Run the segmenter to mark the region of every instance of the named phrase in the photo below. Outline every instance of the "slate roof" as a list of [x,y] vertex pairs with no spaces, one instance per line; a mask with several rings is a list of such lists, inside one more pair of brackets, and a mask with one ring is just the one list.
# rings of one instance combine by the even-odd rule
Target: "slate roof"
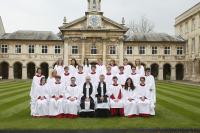
[[165,33],[144,33],[146,34],[142,33],[134,33],[130,35],[126,35],[125,37],[125,41],[139,41],[143,42],[141,41],[146,42],[185,42],[185,40],[180,36],[172,36]]
[[22,30],[11,33],[6,33],[0,36],[0,39],[3,40],[50,40],[55,41],[62,40],[58,35],[53,33],[54,32],[48,31],[20,31]]

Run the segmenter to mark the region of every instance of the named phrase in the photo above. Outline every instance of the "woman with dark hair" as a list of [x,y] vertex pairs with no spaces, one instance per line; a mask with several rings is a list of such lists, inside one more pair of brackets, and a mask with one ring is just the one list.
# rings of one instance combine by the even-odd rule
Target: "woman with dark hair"
[[53,68],[57,71],[57,75],[62,76],[62,75],[64,72],[64,65],[63,60],[59,59],[56,63],[55,67]]
[[86,78],[86,81],[83,86],[81,101],[80,106],[81,107],[80,114],[81,117],[94,117],[95,105],[94,101],[95,89],[90,81],[91,81],[91,79],[88,75]]
[[125,83],[124,92],[123,90],[124,100],[123,98],[124,104],[124,112],[125,116],[129,117],[130,118],[134,117],[138,115],[137,108],[137,97],[134,84],[131,78],[128,78]]
[[75,58],[72,58],[71,60],[71,64],[69,66],[69,72],[73,75],[77,72],[78,66],[78,64]]
[[91,65],[89,63],[89,59],[87,58],[85,58],[83,64],[83,70],[85,74],[86,72],[87,76],[91,71]]
[[47,86],[45,77],[42,77],[40,81],[40,83],[36,88],[33,94],[33,98],[35,99],[33,99],[35,102],[35,113],[31,116],[36,117],[46,117],[48,114],[48,98],[49,100],[48,95],[48,88]]
[[[41,68],[37,68],[37,70],[35,76],[33,78],[31,87],[30,96],[32,100],[33,98],[33,94],[36,88],[39,86],[41,78],[45,76],[42,75],[42,69]],[[35,114],[34,113],[34,101],[31,100],[30,105],[31,103],[31,115]]]

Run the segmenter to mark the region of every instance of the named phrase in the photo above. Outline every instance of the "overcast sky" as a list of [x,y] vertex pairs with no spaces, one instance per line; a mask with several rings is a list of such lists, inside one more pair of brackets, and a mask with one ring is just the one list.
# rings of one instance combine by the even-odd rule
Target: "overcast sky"
[[[17,30],[43,30],[52,31],[56,33],[59,31],[58,27],[62,25],[63,17],[66,15],[68,22],[83,16],[87,8],[87,0],[0,0],[0,16],[2,17],[4,25],[6,32],[13,32]],[[200,1],[198,0],[102,0],[102,11],[104,12],[104,16],[108,17],[115,21],[121,23],[121,18],[125,16],[126,24],[128,24],[132,20],[138,21],[141,16],[145,16],[152,21],[155,25],[155,32],[163,32],[171,34],[174,34],[174,29],[175,17],[179,15]]]

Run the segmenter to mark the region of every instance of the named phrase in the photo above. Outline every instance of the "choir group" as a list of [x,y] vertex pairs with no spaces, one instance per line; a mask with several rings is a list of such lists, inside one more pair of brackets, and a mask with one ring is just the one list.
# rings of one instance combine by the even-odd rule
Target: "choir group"
[[38,67],[36,74],[33,78],[32,85],[30,93],[31,101],[31,115],[34,117],[47,117],[66,118],[87,117],[98,117],[121,116],[125,116],[130,118],[139,116],[142,117],[155,116],[156,94],[155,81],[153,76],[152,76],[149,67],[144,70],[144,66],[142,66],[139,59],[135,60],[135,65],[129,65],[128,60],[124,59],[124,66],[117,66],[113,59],[108,66],[105,66],[102,61],[102,59],[98,59],[98,65],[90,65],[88,59],[85,59],[83,65],[78,65],[75,59],[71,59],[71,65],[65,67],[62,60],[58,61],[51,75],[47,80],[42,74],[42,70]]

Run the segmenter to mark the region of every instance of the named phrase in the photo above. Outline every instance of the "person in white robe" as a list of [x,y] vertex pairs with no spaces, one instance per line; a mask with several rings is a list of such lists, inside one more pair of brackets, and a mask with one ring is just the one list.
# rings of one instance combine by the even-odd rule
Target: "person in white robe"
[[115,60],[111,60],[110,64],[111,68],[111,72],[113,76],[116,76],[119,72],[118,66],[116,65]]
[[105,75],[105,80],[106,84],[108,87],[113,84],[113,76],[111,72],[111,66],[109,64],[107,67],[107,72],[103,75]]
[[125,67],[121,66],[119,68],[119,73],[116,75],[118,79],[118,83],[123,87],[125,86],[126,79],[129,77],[125,74],[127,73],[124,73],[124,68]]
[[106,71],[106,67],[103,63],[103,61],[100,57],[97,62],[98,62],[96,66],[96,70],[99,75],[104,74]]
[[69,67],[67,66],[64,67],[64,72],[61,77],[61,82],[64,86],[66,89],[68,85],[69,86],[71,83],[71,77],[73,77],[73,75],[69,73]]
[[71,61],[71,64],[67,67],[69,67],[69,74],[70,72],[73,76],[78,70],[78,64],[76,60],[76,59],[73,58]]
[[[59,59],[61,60],[58,60],[54,68],[57,72],[57,75],[62,76],[64,72],[64,65],[63,60]],[[61,76],[61,78],[62,78],[62,77]]]
[[150,113],[151,115],[155,115],[156,100],[156,90],[155,79],[153,75],[151,75],[151,69],[150,68],[146,68],[145,73],[146,84],[148,85],[150,90],[149,89],[150,93],[151,103],[151,108]]
[[145,72],[143,64],[142,66],[141,63],[140,59],[136,59],[135,61],[136,69],[136,73],[140,75],[141,76],[145,76]]
[[57,72],[58,71],[54,70],[50,73],[52,74],[48,77],[47,81],[47,85],[49,86],[49,89],[56,81],[55,77],[57,76]]
[[85,58],[83,64],[83,72],[86,73],[87,76],[91,71],[91,66],[89,62],[88,58]]
[[35,103],[35,115],[34,113],[33,117],[47,117],[48,115],[48,99],[49,101],[48,92],[48,88],[47,86],[45,77],[42,77],[40,81],[40,82],[39,86],[38,84],[34,91],[33,96]]
[[62,118],[64,115],[63,105],[63,101],[65,94],[65,89],[62,83],[61,82],[61,78],[60,76],[56,76],[55,78],[56,80],[52,85],[51,87],[50,85],[49,96],[50,97],[49,104],[49,117],[53,117]]
[[146,117],[150,116],[151,102],[149,88],[145,82],[145,77],[141,77],[140,80],[140,84],[137,86],[136,91],[138,99],[138,112],[141,117]]
[[109,100],[108,89],[107,85],[104,80],[105,80],[105,76],[104,75],[100,75],[100,78],[99,76],[100,81],[97,88],[96,95],[96,110],[95,110],[97,118],[98,117],[106,117],[110,116],[110,111]]
[[131,75],[132,70],[131,69],[131,65],[128,64],[129,62],[127,58],[124,58],[123,63],[124,68],[124,72],[127,76]]
[[91,67],[91,73],[89,75],[90,79],[91,77],[91,82],[94,88],[97,88],[97,86],[99,82],[99,75],[96,71],[96,66],[94,65],[92,66]]
[[64,106],[64,111],[65,117],[70,118],[74,118],[78,117],[78,113],[80,102],[80,93],[79,86],[77,86],[75,82],[76,82],[76,78],[75,77],[71,77],[71,84],[67,87],[65,95]]
[[81,95],[81,99],[80,106],[81,107],[80,114],[81,117],[94,117],[95,113],[95,100],[94,102],[95,94],[95,89],[92,84],[91,81],[91,79],[88,75],[86,78],[86,82],[84,83],[83,88]]
[[122,90],[122,86],[118,84],[118,79],[115,75],[113,78],[113,83],[109,88],[110,105],[110,109],[112,117],[113,116],[124,116],[124,112],[123,97]]
[[124,109],[124,115],[128,117],[128,118],[132,118],[138,116],[138,112],[137,99],[136,88],[131,78],[128,78],[126,81],[125,86],[123,91],[123,95]]
[[29,94],[31,98],[30,104],[31,106],[31,115],[33,116],[35,113],[35,100],[32,99],[34,99],[33,96],[34,93],[36,88],[38,88],[36,87],[40,85],[41,78],[45,76],[42,75],[42,71],[41,68],[38,68],[34,77],[33,78],[31,88],[30,94]]
[[78,69],[78,73],[77,71],[74,75],[75,78],[76,76],[76,84],[82,88],[83,85],[85,81],[85,79],[87,75],[87,74],[83,72],[83,66],[80,66],[79,64]]
[[140,84],[140,75],[136,73],[136,66],[132,66],[132,72],[130,76],[129,76],[132,80],[134,84],[135,86],[136,84],[136,86]]

